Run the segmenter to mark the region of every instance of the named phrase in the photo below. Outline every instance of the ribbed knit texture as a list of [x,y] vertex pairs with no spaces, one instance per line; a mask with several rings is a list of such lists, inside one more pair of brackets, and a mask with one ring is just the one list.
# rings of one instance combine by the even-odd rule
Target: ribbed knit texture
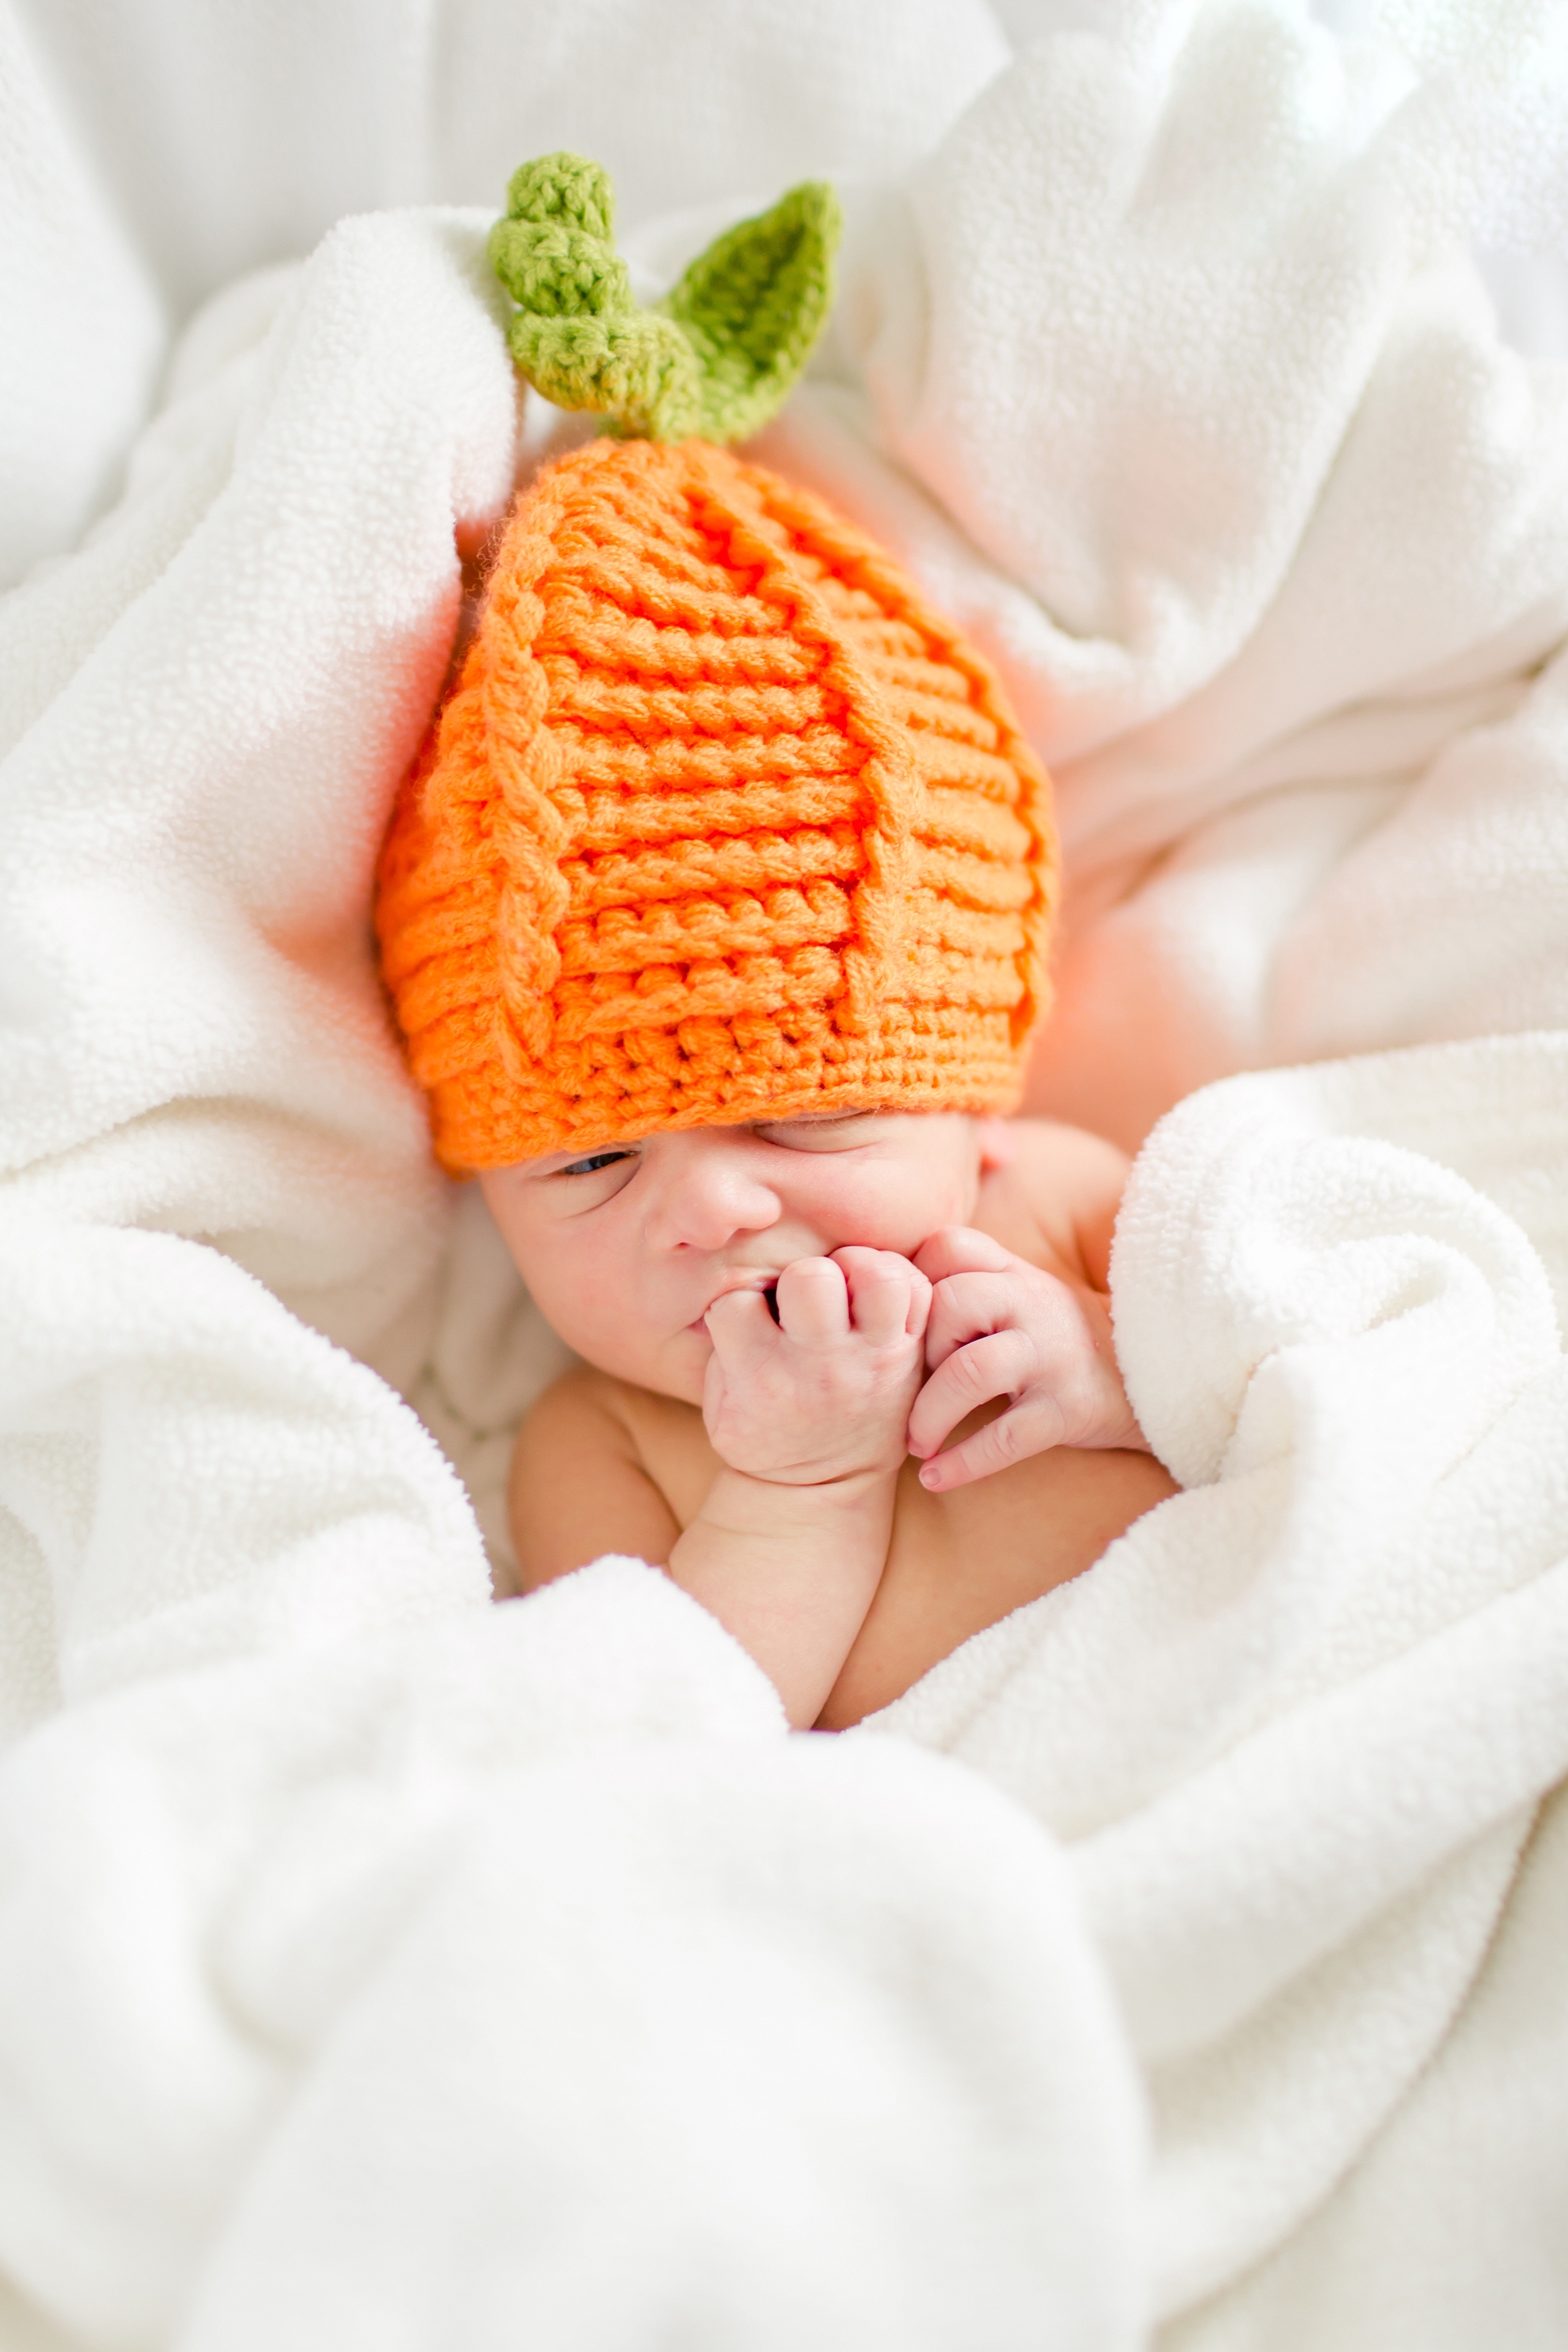
[[1046,782],[985,662],[927,607],[877,545],[814,497],[710,446],[597,442],[556,464],[521,500],[505,534],[459,682],[400,794],[381,864],[376,917],[383,962],[416,1079],[429,1091],[437,1153],[455,1171],[665,1130],[851,1107],[1006,1109],[1017,1101],[1026,1035],[1044,1002],[1044,953],[1057,877]]

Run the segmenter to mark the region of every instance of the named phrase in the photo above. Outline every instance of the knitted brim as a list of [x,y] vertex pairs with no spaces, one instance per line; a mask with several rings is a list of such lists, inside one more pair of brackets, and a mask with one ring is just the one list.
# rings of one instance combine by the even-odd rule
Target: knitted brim
[[847,1108],[1007,1109],[1017,1102],[1027,1033],[1040,1011],[1057,865],[1046,782],[984,659],[929,610],[879,548],[816,498],[707,445],[599,442],[560,461],[519,502],[498,555],[460,681],[400,794],[380,866],[376,919],[384,969],[445,1166],[465,1171],[659,1131]]

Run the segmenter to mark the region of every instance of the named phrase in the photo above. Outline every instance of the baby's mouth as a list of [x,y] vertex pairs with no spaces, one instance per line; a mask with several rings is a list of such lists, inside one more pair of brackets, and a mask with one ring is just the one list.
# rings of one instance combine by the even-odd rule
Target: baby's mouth
[[697,1331],[706,1332],[707,1316],[718,1300],[739,1289],[757,1291],[765,1300],[771,1316],[776,1324],[780,1321],[776,1296],[779,1276],[777,1273],[759,1269],[741,1280],[726,1282],[690,1328]]

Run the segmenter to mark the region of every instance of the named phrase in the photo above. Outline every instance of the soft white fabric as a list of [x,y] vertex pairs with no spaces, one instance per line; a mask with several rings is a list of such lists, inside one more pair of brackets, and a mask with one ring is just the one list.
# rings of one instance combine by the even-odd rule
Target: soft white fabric
[[268,0],[268,5],[215,6],[214,0],[4,0],[0,7],[0,208],[11,363],[0,374],[0,584],[10,584],[36,557],[70,544],[116,487],[127,443],[153,393],[170,337],[195,307],[245,272],[304,255],[344,213],[433,202],[497,208],[509,174],[525,157],[564,145],[602,157],[614,174],[624,228],[675,208],[778,187],[807,173],[894,173],[929,148],[958,110],[1008,59],[1008,39],[984,0],[681,0],[677,6],[610,0]]
[[1142,2099],[1065,1862],[982,1780],[918,1754],[789,1742],[776,1694],[714,1621],[639,1563],[604,1561],[539,1601],[494,1609],[477,1525],[452,1470],[380,1374],[411,1390],[495,1516],[516,1415],[556,1359],[471,1194],[456,1219],[381,1008],[367,939],[370,867],[394,785],[440,683],[459,595],[453,520],[480,530],[510,489],[518,410],[476,216],[417,213],[347,223],[302,271],[241,283],[196,323],[120,506],[84,549],[8,601],[5,1194],[0,1227],[7,1769],[0,1776],[0,2259],[18,2297],[81,2346],[566,2344],[952,2345],[975,2326],[994,2345],[1134,2346],[1141,2333]]
[[[1536,1801],[1568,1771],[1568,1383],[1552,1289],[1568,1297],[1568,1041],[1555,1035],[1431,1049],[1227,1082],[1192,1097],[1158,1128],[1137,1165],[1118,1230],[1113,1274],[1119,1350],[1146,1433],[1189,1491],[1133,1527],[1089,1576],[970,1642],[876,1722],[972,1763],[1069,1841],[1095,1932],[1154,2097],[1159,2147],[1152,2245],[1157,2307],[1183,2312],[1280,2244],[1352,2169],[1403,2101],[1407,2135],[1437,2079],[1417,2080],[1454,2021],[1516,1881]],[[1531,2343],[1547,2344],[1563,2314],[1560,2246],[1494,2177],[1478,2183],[1465,2140],[1452,2141],[1431,2244],[1415,2218],[1431,2168],[1415,2168],[1394,2241],[1362,2240],[1351,2284],[1331,2221],[1319,2216],[1316,2257],[1290,2257],[1300,2311],[1287,2327],[1264,2273],[1182,2343],[1481,2344],[1493,2323],[1487,2284],[1501,2246],[1511,2247]],[[1504,2005],[1469,2062],[1494,2070],[1485,2124],[1512,2167],[1557,2166],[1568,2078],[1556,1996],[1538,2011]],[[1520,2033],[1542,2037],[1542,2070],[1510,2081],[1496,2057]],[[1419,2273],[1437,2255],[1465,2284],[1463,2326]],[[1336,2308],[1331,2328],[1310,2315],[1325,2294]]]
[[[1,15],[17,268],[7,560],[67,547],[104,500],[162,370],[118,504],[0,606],[0,2345],[243,2352],[252,2346],[922,2346],[1466,2352],[1562,2341],[1567,1846],[1554,1790],[1568,1768],[1568,1403],[1557,1323],[1568,1293],[1565,378],[1504,348],[1457,240],[1550,226],[1568,139],[1547,9],[1417,11],[1405,51],[1345,47],[1286,1],[1068,10],[841,11],[614,8],[208,16],[185,0],[108,15],[14,5]],[[834,332],[765,451],[840,496],[992,645],[1059,781],[1069,929],[1037,1098],[1144,1143],[1116,1243],[1118,1341],[1145,1428],[1187,1486],[1083,1580],[972,1643],[858,1736],[790,1740],[770,1687],[715,1622],[640,1563],[606,1559],[527,1603],[488,1603],[510,1431],[557,1358],[474,1199],[439,1184],[382,1012],[367,940],[368,877],[390,795],[442,678],[460,593],[453,530],[480,531],[559,425],[517,402],[476,210],[368,214],[282,268],[342,208],[492,190],[522,152],[576,138],[619,173],[645,279],[792,173],[858,168]],[[218,287],[169,362],[169,323]]]
[[[1481,92],[1467,126],[1449,84],[1421,84],[1390,54],[1340,42],[1287,6],[1200,10],[1167,79],[1140,74],[1103,41],[1047,43],[989,88],[900,197],[868,200],[852,232],[835,342],[767,445],[913,557],[934,594],[994,652],[1054,775],[1071,882],[1058,1012],[1040,1043],[1033,1100],[1136,1146],[1158,1116],[1195,1087],[1242,1068],[1568,1021],[1567,888],[1555,804],[1562,768],[1560,648],[1568,583],[1568,373],[1501,346],[1482,286],[1453,238],[1467,182],[1483,231],[1533,194],[1542,234],[1560,234],[1568,101],[1557,51],[1524,60],[1522,121],[1488,86],[1507,54],[1493,10],[1454,11],[1476,45],[1456,66]],[[1544,157],[1531,138],[1536,112],[1558,126]]]

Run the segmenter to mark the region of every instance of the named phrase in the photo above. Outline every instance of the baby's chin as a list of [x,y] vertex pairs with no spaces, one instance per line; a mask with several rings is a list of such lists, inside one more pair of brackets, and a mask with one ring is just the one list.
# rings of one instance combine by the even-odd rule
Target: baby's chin
[[700,1407],[707,1367],[712,1354],[712,1342],[700,1325],[628,1354],[618,1349],[601,1352],[577,1345],[577,1352],[595,1368],[616,1379],[650,1392]]
[[705,1326],[699,1324],[678,1335],[661,1352],[657,1382],[650,1381],[659,1393],[701,1407],[707,1370],[714,1349]]

